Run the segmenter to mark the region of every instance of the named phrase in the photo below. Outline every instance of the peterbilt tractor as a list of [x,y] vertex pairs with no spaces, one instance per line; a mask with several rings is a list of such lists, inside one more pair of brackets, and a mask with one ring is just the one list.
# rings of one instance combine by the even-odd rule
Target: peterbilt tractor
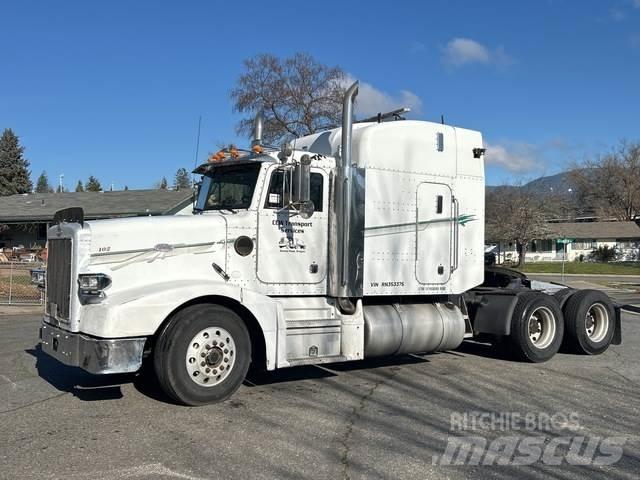
[[382,115],[364,122],[353,121],[353,105],[359,88],[356,81],[345,93],[341,127],[305,136],[278,148],[262,143],[263,117],[257,115],[250,149],[232,148],[220,151],[193,172],[202,176],[194,202],[193,215],[113,219],[84,222],[82,208],[61,210],[48,232],[48,259],[46,271],[46,309],[40,332],[42,350],[63,363],[97,374],[134,372],[149,364],[163,390],[175,401],[191,406],[226,400],[242,383],[250,367],[269,370],[312,364],[353,361],[381,356],[454,350],[465,340],[477,340],[508,348],[520,361],[546,362],[562,347],[575,353],[598,354],[621,341],[620,312],[604,293],[535,282],[518,273],[484,264],[484,148],[480,132],[431,122],[397,119],[397,115]]

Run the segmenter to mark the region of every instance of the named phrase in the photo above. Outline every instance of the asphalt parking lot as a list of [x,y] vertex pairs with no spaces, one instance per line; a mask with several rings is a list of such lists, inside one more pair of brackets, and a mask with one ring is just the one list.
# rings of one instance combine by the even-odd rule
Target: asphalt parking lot
[[[597,358],[560,354],[547,364],[535,365],[508,361],[483,344],[465,343],[458,351],[422,356],[408,356],[323,367],[304,367],[255,376],[224,404],[193,408],[169,404],[148,375],[95,377],[62,365],[40,353],[37,345],[38,315],[0,316],[0,478],[64,478],[68,479],[153,478],[180,479],[232,478],[509,478],[580,478],[591,476],[614,478],[636,478],[640,469],[640,367],[640,315],[623,314],[624,342]],[[589,438],[625,437],[623,457],[612,465],[572,465],[565,461],[556,466],[539,461],[527,466],[454,466],[441,464],[449,436],[461,434],[451,429],[452,416],[475,411],[575,415],[573,426],[558,425],[534,431],[477,431],[467,427],[463,434],[480,435],[491,440],[503,435],[556,437],[577,435]]]

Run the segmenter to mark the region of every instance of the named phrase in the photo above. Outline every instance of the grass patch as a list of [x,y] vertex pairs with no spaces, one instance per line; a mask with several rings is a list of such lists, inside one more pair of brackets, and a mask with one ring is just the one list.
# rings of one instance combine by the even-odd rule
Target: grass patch
[[[626,262],[606,263],[584,262],[565,262],[565,273],[570,274],[587,274],[620,275],[640,275],[640,262]],[[562,271],[562,262],[534,262],[532,263],[526,263],[521,271],[525,273],[556,273],[560,274]],[[518,269],[514,265],[513,269]]]

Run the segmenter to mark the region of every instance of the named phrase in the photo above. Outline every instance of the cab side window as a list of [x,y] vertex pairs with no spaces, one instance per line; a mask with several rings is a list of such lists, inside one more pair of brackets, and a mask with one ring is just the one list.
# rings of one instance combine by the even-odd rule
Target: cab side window
[[[269,185],[267,196],[265,203],[265,208],[274,209],[279,208],[283,205],[287,205],[290,186],[283,172],[277,170],[272,173]],[[323,212],[323,185],[324,179],[321,173],[312,172],[310,176],[310,198],[314,205],[316,212]]]

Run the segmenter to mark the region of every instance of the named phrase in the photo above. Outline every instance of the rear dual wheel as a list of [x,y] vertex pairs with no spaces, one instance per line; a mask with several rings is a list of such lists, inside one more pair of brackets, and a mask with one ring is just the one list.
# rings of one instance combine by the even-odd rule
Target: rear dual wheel
[[550,296],[540,292],[527,292],[520,295],[516,304],[511,321],[511,331],[508,341],[512,351],[519,359],[536,363],[547,361],[557,353],[562,343],[564,328],[564,321],[562,312],[557,302]]
[[579,290],[569,297],[564,306],[565,326],[565,346],[573,352],[594,355],[600,354],[607,350],[613,339],[615,331],[615,313],[612,302],[606,294],[597,290]]

